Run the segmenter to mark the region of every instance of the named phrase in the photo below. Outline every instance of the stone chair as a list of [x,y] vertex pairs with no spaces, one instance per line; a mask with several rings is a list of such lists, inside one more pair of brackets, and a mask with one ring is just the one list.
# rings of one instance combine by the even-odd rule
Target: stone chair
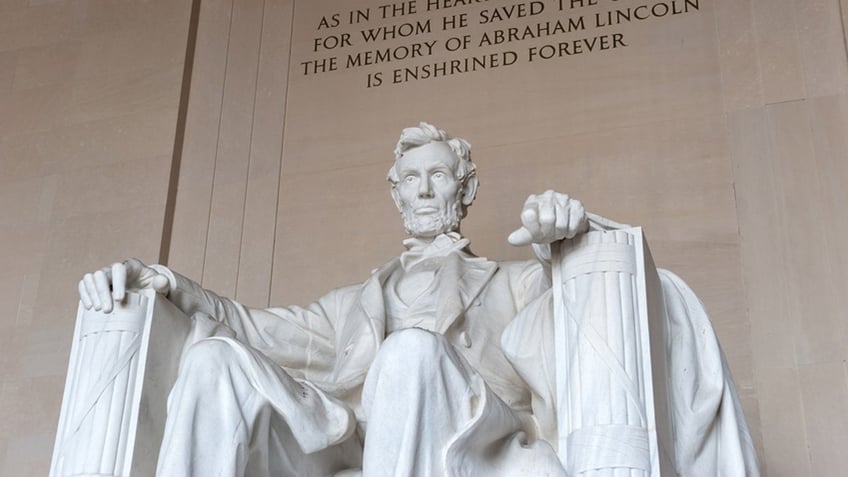
[[[676,449],[681,449],[680,434],[673,436],[675,413],[670,402],[669,330],[661,282],[640,227],[622,230],[590,232],[575,240],[552,245],[553,288],[547,299],[553,302],[554,322],[539,325],[553,327],[554,385],[528,382],[536,396],[554,406],[533,405],[544,438],[550,441],[570,475],[616,476],[675,475]],[[175,379],[181,354],[193,331],[191,321],[164,298],[149,290],[131,293],[125,303],[109,314],[79,308],[50,476],[153,476],[165,422],[167,394]],[[538,319],[521,313],[516,320]],[[539,366],[530,355],[527,366]],[[521,339],[506,332],[503,339]],[[540,396],[552,388],[553,396]]]

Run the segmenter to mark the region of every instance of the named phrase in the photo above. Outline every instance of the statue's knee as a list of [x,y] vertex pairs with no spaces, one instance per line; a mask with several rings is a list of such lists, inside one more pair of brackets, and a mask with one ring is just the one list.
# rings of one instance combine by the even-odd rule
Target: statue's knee
[[363,405],[366,415],[375,412],[374,404],[386,399],[401,407],[406,406],[407,396],[409,404],[420,401],[425,396],[444,397],[447,392],[445,388],[447,382],[456,382],[457,369],[461,375],[466,374],[464,361],[443,335],[419,329],[405,329],[391,334],[382,344],[375,360],[366,377],[363,393]]
[[433,365],[446,351],[448,344],[442,335],[415,328],[410,328],[393,333],[382,344],[376,360],[382,373],[390,373],[394,371],[401,377],[414,375],[416,371],[425,369]]
[[238,343],[231,339],[227,338],[211,338],[201,340],[189,347],[182,358],[180,374],[183,375],[189,374],[198,377],[205,375],[215,376],[233,367],[233,365],[237,360],[237,352],[236,347]]
[[391,334],[384,342],[380,351],[395,355],[428,357],[435,356],[442,352],[447,344],[445,339],[442,335],[421,329],[417,328],[409,328]]

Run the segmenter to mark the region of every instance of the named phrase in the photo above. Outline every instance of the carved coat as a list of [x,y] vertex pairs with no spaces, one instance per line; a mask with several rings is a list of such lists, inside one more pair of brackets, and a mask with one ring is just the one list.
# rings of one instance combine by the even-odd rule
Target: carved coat
[[[555,412],[552,392],[553,380],[552,319],[550,312],[549,278],[538,261],[498,263],[464,253],[449,254],[436,275],[438,299],[437,327],[485,380],[486,384],[525,421],[538,419],[540,437],[555,441]],[[235,332],[237,338],[260,351],[289,372],[293,377],[308,380],[323,390],[347,402],[362,420],[359,402],[361,386],[385,334],[387,321],[384,288],[389,277],[402,267],[397,257],[375,271],[365,283],[336,289],[306,307],[251,309],[231,300],[221,298],[183,277],[172,273],[172,290],[168,298],[190,316],[213,316]],[[667,316],[676,338],[667,344],[673,367],[670,373],[675,382],[670,398],[675,420],[676,471],[682,475],[758,475],[756,457],[727,366],[701,303],[684,282],[669,272],[660,271]],[[474,439],[491,431],[482,427],[473,431]],[[532,435],[534,425],[524,426]],[[526,308],[526,312],[514,320],[517,314]],[[198,332],[207,337],[212,331]],[[527,343],[538,343],[527,350]]]
[[[381,343],[385,337],[386,311],[384,287],[391,274],[401,269],[400,260],[395,258],[378,269],[363,284],[344,287],[332,291],[306,307],[280,307],[265,309],[252,309],[203,289],[191,280],[174,273],[175,284],[168,298],[190,316],[199,313],[213,317],[233,330],[237,338],[258,350],[283,367],[295,378],[308,380],[323,390],[346,401],[358,411],[359,390]],[[537,261],[498,263],[462,252],[449,254],[436,274],[438,299],[437,332],[444,334],[482,376],[493,391],[516,411],[530,411],[530,390],[509,363],[500,348],[501,334],[518,311],[549,288],[549,279]]]

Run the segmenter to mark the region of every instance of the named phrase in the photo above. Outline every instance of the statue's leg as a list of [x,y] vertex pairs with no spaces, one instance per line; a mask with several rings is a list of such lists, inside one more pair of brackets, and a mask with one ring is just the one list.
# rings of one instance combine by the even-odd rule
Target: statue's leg
[[361,400],[367,421],[362,473],[366,477],[397,476],[478,476],[497,477],[521,475],[548,476],[565,476],[552,447],[544,441],[529,442],[524,431],[534,425],[522,419],[489,389],[482,378],[442,335],[418,329],[407,329],[392,334],[382,345],[366,378]]
[[309,384],[296,381],[262,354],[231,338],[209,338],[192,345],[184,356],[178,377],[168,401],[168,416],[157,473],[162,476],[196,476],[200,477],[256,475],[327,475],[350,466],[358,466],[361,448],[356,440],[348,438],[355,424],[351,411],[342,403],[326,395]]
[[470,384],[476,374],[469,365],[441,335],[414,328],[395,332],[383,343],[367,376],[363,390],[362,403],[367,422],[362,474],[368,477],[414,475],[444,475],[444,453],[449,441],[457,432],[458,428],[471,419],[479,390]]

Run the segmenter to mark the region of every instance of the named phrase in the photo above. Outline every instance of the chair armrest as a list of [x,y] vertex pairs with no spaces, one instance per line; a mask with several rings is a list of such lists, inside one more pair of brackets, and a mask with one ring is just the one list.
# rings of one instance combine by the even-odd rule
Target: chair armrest
[[50,474],[56,477],[92,475],[126,476],[133,475],[154,475],[165,423],[167,397],[176,378],[181,353],[190,329],[190,320],[168,300],[150,289],[128,293],[125,302],[107,314],[79,306]]

